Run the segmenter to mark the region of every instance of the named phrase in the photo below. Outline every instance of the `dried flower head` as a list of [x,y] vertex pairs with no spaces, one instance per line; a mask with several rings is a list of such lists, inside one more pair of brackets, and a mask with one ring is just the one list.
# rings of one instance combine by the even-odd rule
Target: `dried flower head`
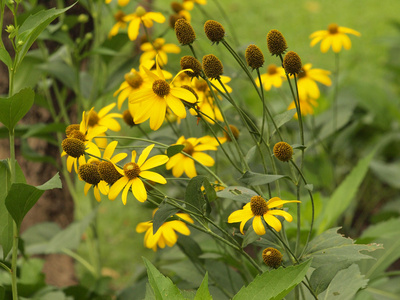
[[287,44],[285,39],[281,32],[277,30],[273,29],[268,32],[267,37],[267,44],[270,54],[278,56],[284,54],[287,48]]
[[249,45],[246,50],[245,52],[245,56],[247,64],[254,70],[255,69],[257,69],[263,66],[265,60],[263,54],[261,50],[258,46],[254,45]]
[[194,72],[189,71],[185,71],[185,72],[188,76],[192,78],[194,77],[198,78],[200,76],[202,69],[202,67],[199,61],[195,58],[191,56],[183,56],[180,61],[181,69],[190,69]]
[[113,185],[116,181],[123,177],[115,168],[113,164],[114,163],[112,163],[108,161],[101,161],[98,166],[98,171],[100,175],[101,179],[108,183],[109,185]]
[[81,179],[86,182],[93,185],[97,185],[100,182],[101,178],[99,173],[97,164],[87,163],[86,164],[80,165],[78,170],[78,174]]
[[288,143],[284,142],[279,142],[275,144],[273,148],[273,152],[276,158],[281,161],[286,162],[287,162],[290,160],[291,160],[293,153],[293,149]]
[[72,132],[73,131],[78,130],[79,132],[80,126],[79,124],[72,124],[68,126],[67,127],[65,131],[67,137],[70,137],[70,135]]
[[263,260],[266,265],[272,268],[277,268],[282,264],[282,260],[283,256],[280,251],[274,248],[270,247],[265,249],[264,248],[262,255]]
[[298,74],[301,72],[302,68],[302,64],[301,60],[299,56],[296,52],[292,51],[289,51],[285,56],[283,60],[283,69],[284,67],[286,73],[290,75]]
[[193,28],[189,22],[184,19],[180,19],[176,20],[174,29],[175,29],[176,36],[178,40],[178,42],[182,45],[187,45],[191,44],[195,41],[196,37],[196,35]]
[[76,158],[80,157],[80,156],[85,154],[85,143],[81,140],[77,138],[70,137],[65,139],[62,142],[62,147],[65,152],[70,156]]
[[211,54],[207,55],[205,55],[202,60],[203,68],[204,72],[207,77],[207,78],[214,79],[218,79],[223,73],[223,66],[221,62],[215,55]]
[[207,37],[211,42],[215,43],[222,41],[225,35],[225,30],[223,26],[218,22],[213,20],[209,20],[205,22],[204,26],[204,30]]

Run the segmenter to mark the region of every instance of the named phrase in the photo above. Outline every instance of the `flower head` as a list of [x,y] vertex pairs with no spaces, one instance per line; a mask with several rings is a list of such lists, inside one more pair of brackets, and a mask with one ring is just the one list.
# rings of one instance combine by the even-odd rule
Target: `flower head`
[[192,10],[194,6],[194,3],[201,5],[203,5],[207,4],[207,0],[183,0],[183,6],[185,10]]
[[351,41],[347,34],[352,34],[356,36],[362,35],[357,31],[346,27],[341,27],[334,23],[329,25],[327,30],[320,30],[315,32],[310,35],[311,40],[312,39],[310,44],[312,47],[321,41],[320,49],[322,53],[326,53],[331,46],[334,52],[337,53],[341,51],[342,47],[347,50],[351,48]]
[[257,69],[263,66],[265,60],[262,52],[260,48],[255,45],[252,44],[247,47],[245,52],[245,56],[247,64],[254,70],[255,69]]
[[[274,64],[270,64],[267,68],[267,72],[263,74],[261,74],[261,80],[265,90],[267,91],[271,90],[272,86],[276,87],[277,88],[281,87],[283,80],[286,78],[285,71],[282,67],[278,67]],[[256,82],[257,86],[260,86],[259,82],[257,79]]]
[[278,56],[284,54],[287,48],[287,44],[285,39],[281,32],[275,29],[268,31],[267,38],[267,44],[269,51],[272,55]]
[[[318,104],[316,100],[309,97],[305,98],[299,98],[299,102],[301,111],[301,115],[304,116],[309,115],[313,115],[314,113],[314,108],[318,106]],[[292,103],[288,106],[287,110],[290,110],[295,108],[296,107],[294,101],[292,101]],[[294,116],[297,120],[298,116],[297,113],[296,112]]]
[[312,64],[308,63],[303,66],[301,71],[298,75],[298,80],[297,82],[298,86],[299,98],[302,99],[312,98],[313,99],[318,99],[320,96],[320,92],[318,86],[316,82],[319,82],[329,87],[332,83],[329,76],[332,72],[326,70],[320,69],[315,69],[317,68],[312,69]]
[[275,269],[279,267],[282,263],[282,260],[283,256],[281,252],[275,248],[269,247],[270,248],[265,248],[262,253],[262,257],[265,264],[270,267]]
[[123,11],[119,10],[114,14],[114,18],[116,22],[111,29],[108,35],[109,39],[110,38],[117,35],[120,29],[125,29],[127,25],[127,23],[124,19],[126,15],[125,14]]
[[[166,245],[170,247],[176,244],[178,237],[177,232],[184,235],[189,235],[190,231],[186,224],[182,221],[178,220],[172,220],[164,223],[159,227],[156,233],[154,233],[152,221],[142,222],[137,225],[136,230],[139,233],[145,232],[144,243],[146,247],[155,251],[157,250],[157,246],[160,248],[164,248]],[[177,213],[176,216],[190,223],[195,223],[188,214],[182,213]],[[153,211],[153,217],[155,213],[157,209]]]
[[223,26],[218,22],[213,20],[209,20],[205,22],[204,26],[204,30],[207,37],[210,41],[214,43],[218,43],[224,39],[225,34],[225,30]]
[[183,18],[179,18],[181,19],[176,20],[174,24],[174,28],[175,32],[178,42],[182,45],[187,45],[191,44],[195,41],[196,37],[195,31],[194,30],[190,23],[185,19]]
[[297,53],[293,51],[289,51],[284,57],[283,60],[283,69],[284,67],[286,73],[290,75],[298,74],[301,72],[302,68],[302,63],[300,58],[298,54]]
[[154,143],[144,149],[136,162],[136,151],[132,151],[132,155],[131,162],[125,164],[122,171],[118,166],[114,165],[122,177],[115,182],[111,187],[108,196],[109,200],[114,200],[122,190],[122,201],[124,205],[126,204],[128,191],[132,188],[132,192],[134,196],[138,201],[143,202],[147,200],[147,193],[142,179],[150,180],[156,183],[165,184],[166,182],[165,178],[159,174],[148,170],[166,163],[168,160],[168,156],[164,155],[157,155],[147,159],[151,150],[154,146]]
[[140,24],[143,23],[145,27],[149,28],[153,26],[153,21],[157,22],[158,23],[163,23],[165,22],[165,18],[161,13],[157,12],[147,12],[142,6],[138,6],[136,9],[135,13],[131,14],[125,16],[124,19],[125,22],[129,22],[128,31],[128,35],[130,40],[136,40],[137,37],[139,33]]
[[243,230],[245,225],[249,220],[253,218],[252,226],[257,235],[264,235],[266,232],[265,227],[263,221],[264,220],[266,224],[274,229],[279,232],[282,227],[280,220],[276,217],[276,215],[284,217],[286,221],[291,222],[293,219],[291,215],[285,211],[278,208],[287,203],[294,203],[292,202],[301,203],[297,200],[282,200],[278,197],[274,197],[267,201],[266,201],[260,196],[253,196],[250,201],[243,208],[232,213],[228,218],[228,223],[234,223],[241,222],[240,227],[240,231],[243,235]]
[[273,148],[273,152],[276,158],[281,161],[286,162],[287,162],[292,158],[293,152],[293,148],[287,143],[282,141],[277,143],[276,143]]
[[211,54],[203,56],[202,63],[204,72],[208,79],[218,79],[223,73],[223,67],[222,63],[215,55]]
[[168,63],[168,58],[167,53],[176,53],[174,54],[180,53],[180,48],[177,46],[173,44],[165,44],[165,39],[163,38],[157,38],[152,42],[154,43],[147,42],[143,43],[140,48],[145,52],[141,55],[140,59],[140,63],[142,63],[148,60],[153,60],[157,55],[158,53],[159,57],[159,61],[161,65],[162,66]]

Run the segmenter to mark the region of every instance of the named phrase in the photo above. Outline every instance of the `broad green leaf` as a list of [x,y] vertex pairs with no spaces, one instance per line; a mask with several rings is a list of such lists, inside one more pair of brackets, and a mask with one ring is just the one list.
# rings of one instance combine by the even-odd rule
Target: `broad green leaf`
[[257,193],[252,190],[249,189],[241,186],[229,186],[224,189],[224,190],[217,192],[217,197],[221,198],[225,198],[244,203],[250,202],[251,197],[259,195]]
[[202,186],[209,180],[204,176],[200,175],[195,177],[190,180],[185,192],[185,201],[187,204],[186,208],[191,211],[198,213],[206,214],[209,210],[209,202],[208,198],[202,190]]
[[49,241],[62,230],[59,225],[53,222],[43,222],[34,225],[25,230],[21,235],[22,239],[24,240],[25,252],[30,255],[39,254],[44,254],[48,246]]
[[5,48],[0,47],[0,60],[7,65],[8,69],[11,69],[12,67],[12,60],[8,52]]
[[377,176],[382,182],[386,183],[395,188],[398,189],[400,188],[400,161],[394,162],[386,163],[382,161],[375,161],[375,160],[371,162],[371,169]]
[[195,264],[202,265],[204,261],[200,258],[203,254],[203,252],[201,248],[196,241],[189,236],[181,235],[178,240],[177,243],[182,252]]
[[20,91],[14,95],[9,98],[1,99],[0,97],[0,122],[2,123],[11,131],[13,130],[18,121],[22,119],[29,110],[33,104],[34,100],[34,93],[32,89],[27,88]]
[[16,183],[12,184],[8,194],[5,200],[5,204],[8,211],[16,223],[19,229],[23,219],[27,213],[36,203],[43,193],[47,190],[61,187],[61,181],[58,172],[54,177],[44,184],[40,186],[36,187],[23,183]]
[[208,286],[208,273],[206,272],[205,276],[198,290],[194,299],[195,300],[211,300],[213,299],[209,291]]
[[171,157],[179,153],[183,150],[185,146],[180,144],[178,145],[173,145],[168,147],[167,150],[167,156],[170,157]]
[[313,290],[317,295],[321,293],[327,289],[332,280],[337,274],[341,270],[348,268],[349,266],[353,264],[351,261],[345,261],[341,262],[336,262],[328,263],[319,267],[312,272],[310,279],[310,283]]
[[355,263],[348,268],[344,270],[339,271],[333,279],[324,293],[320,294],[318,298],[322,300],[352,300],[359,289],[364,288],[368,282],[360,272],[359,268]]
[[312,260],[309,260],[298,265],[285,268],[281,267],[275,270],[258,275],[247,287],[243,287],[234,297],[233,300],[250,300],[254,299],[277,300],[283,299],[290,291],[302,281],[310,266]]
[[155,234],[162,224],[169,218],[175,214],[180,210],[177,208],[166,203],[162,203],[159,207],[159,208],[155,213],[153,219],[153,234]]
[[318,227],[318,235],[324,231],[328,228],[332,226],[335,222],[347,208],[348,208],[356,194],[360,185],[362,182],[368,170],[369,165],[376,151],[377,150],[373,150],[364,158],[359,161],[354,169],[348,174],[344,180],[335,191],[329,201],[326,205],[324,212],[321,217],[321,222]]
[[357,241],[357,243],[369,243],[374,240],[380,238],[396,238],[400,236],[400,218],[393,218],[386,221],[378,223],[379,224],[372,225],[363,231],[361,236]]
[[371,256],[360,253],[360,251],[368,251],[370,252],[383,247],[377,244],[360,245],[355,243],[351,238],[346,238],[337,232],[339,228],[332,228],[316,237],[309,243],[302,259],[306,259],[313,258],[312,267],[317,268],[324,265],[334,263],[340,263],[344,261],[355,262],[364,259],[371,259]]
[[[296,112],[296,109],[291,109],[275,116],[274,115],[274,120],[277,127],[279,128],[291,120],[293,120],[292,119]],[[269,125],[271,129],[271,137],[276,131],[276,130],[275,126],[272,123]]]
[[288,176],[284,175],[270,175],[266,174],[256,173],[250,171],[246,171],[246,173],[242,175],[243,176],[238,179],[245,184],[253,186],[263,185],[268,184],[280,179],[284,178],[288,178]]
[[60,15],[70,9],[74,4],[70,6],[63,9],[57,9],[53,8],[46,10],[41,11],[35,14],[28,17],[22,24],[19,29],[17,39],[18,40],[23,42],[23,44],[18,55],[17,54],[16,61],[17,59],[16,66],[17,66],[21,63],[23,59],[26,54],[41,32],[54,20]]
[[169,278],[160,273],[154,265],[148,260],[144,257],[142,257],[146,267],[148,276],[148,279],[154,293],[156,300],[168,300],[172,299],[177,300],[185,300],[179,289],[173,283]]

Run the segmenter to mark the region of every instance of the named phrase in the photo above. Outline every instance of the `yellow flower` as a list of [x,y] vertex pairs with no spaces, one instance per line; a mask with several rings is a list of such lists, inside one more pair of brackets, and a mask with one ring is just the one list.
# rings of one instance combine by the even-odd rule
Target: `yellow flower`
[[136,157],[136,151],[132,151],[132,155],[131,162],[124,165],[123,170],[114,165],[123,177],[122,177],[111,186],[108,196],[109,200],[114,200],[122,190],[122,201],[124,205],[126,204],[128,191],[132,186],[132,192],[134,196],[138,201],[143,202],[147,200],[147,192],[141,178],[157,183],[164,184],[166,183],[165,178],[159,174],[148,170],[166,163],[168,160],[168,156],[164,155],[157,155],[147,159],[150,152],[154,146],[154,143],[145,148],[142,152],[136,164]]
[[203,5],[207,4],[207,0],[183,0],[183,6],[185,10],[192,10],[194,6],[194,3],[201,4],[199,5]]
[[[281,87],[283,80],[286,78],[285,71],[282,67],[278,67],[274,64],[270,64],[267,68],[267,73],[265,73],[261,75],[261,79],[264,89],[267,91],[271,90],[272,85],[273,86],[277,88]],[[260,86],[259,81],[260,80],[256,79],[256,83],[258,87]]]
[[308,99],[306,98],[318,99],[320,96],[320,92],[316,81],[321,83],[327,86],[330,86],[332,82],[329,76],[331,72],[326,70],[320,69],[312,69],[312,64],[308,63],[302,67],[302,71],[298,75],[298,90],[300,99]]
[[[89,128],[95,128],[101,126],[111,130],[112,131],[117,132],[121,130],[121,126],[114,118],[122,118],[122,114],[118,113],[109,113],[115,106],[117,104],[113,103],[101,109],[98,113],[93,109],[87,114]],[[107,146],[107,139],[103,138],[96,138],[95,141],[98,146],[104,148]],[[105,132],[102,133],[97,136],[105,136]]]
[[[121,6],[127,6],[125,5],[129,4],[130,0],[118,0],[118,5]],[[108,4],[112,2],[112,0],[105,0],[105,3]]]
[[[86,153],[92,153],[92,151],[96,151],[97,146],[91,142],[94,137],[102,135],[107,131],[107,127],[104,126],[88,127],[89,119],[86,115],[85,110],[82,115],[82,120],[79,126],[79,130],[73,130],[77,132],[74,135],[75,138],[78,137],[78,139],[84,143],[86,149],[85,150]],[[80,156],[79,158],[69,155],[67,158],[67,169],[70,173],[72,171],[72,167],[74,166],[75,172],[78,173],[78,163],[80,165],[86,163],[84,155]],[[61,157],[62,157],[68,154],[64,151],[62,151]],[[89,113],[94,109],[92,108]]]
[[[157,250],[157,246],[163,249],[166,245],[172,247],[177,242],[178,236],[175,231],[176,231],[184,235],[190,235],[190,231],[186,224],[182,221],[178,220],[174,220],[163,223],[155,234],[153,234],[153,221],[142,222],[137,225],[136,230],[139,234],[146,231],[144,239],[144,244],[147,248],[152,249],[155,251]],[[182,213],[174,214],[184,220],[191,223],[195,223],[188,214]],[[153,218],[155,213],[157,209],[153,211]]]
[[246,204],[243,208],[232,213],[228,218],[228,223],[234,223],[241,222],[240,227],[240,231],[243,235],[243,230],[246,223],[253,217],[252,225],[254,230],[257,235],[264,235],[266,232],[263,220],[271,227],[275,229],[278,232],[283,228],[279,219],[275,217],[276,215],[284,217],[286,221],[291,222],[293,219],[291,215],[285,211],[277,208],[281,208],[283,204],[290,203],[301,203],[297,200],[282,200],[278,197],[274,197],[267,201],[260,196],[253,196],[250,202]]
[[182,176],[183,172],[190,178],[197,176],[194,159],[205,166],[209,167],[214,165],[215,161],[211,156],[207,154],[202,152],[208,150],[217,150],[217,145],[219,145],[215,138],[210,136],[206,136],[201,138],[190,138],[186,139],[182,135],[178,140],[176,144],[186,145],[182,151],[186,153],[192,157],[189,157],[181,153],[172,156],[166,165],[167,170],[172,169],[172,173],[174,177],[178,177]]
[[339,26],[334,23],[329,25],[327,30],[320,30],[315,32],[310,35],[311,40],[312,39],[310,44],[312,47],[321,41],[320,49],[322,53],[326,53],[332,45],[332,50],[336,53],[340,52],[342,47],[347,50],[351,48],[351,41],[347,34],[352,34],[358,36],[362,35],[359,32],[349,28]]
[[168,60],[167,53],[180,53],[180,50],[181,51],[179,47],[173,44],[165,44],[165,39],[163,38],[156,38],[152,44],[149,42],[143,43],[141,46],[141,50],[145,52],[140,56],[140,63],[142,63],[147,60],[151,60],[155,58],[158,53],[159,57],[159,61],[161,66],[167,64]]
[[133,117],[135,124],[140,124],[150,118],[150,128],[153,130],[160,128],[165,118],[167,106],[180,118],[186,118],[186,110],[184,105],[181,100],[191,103],[195,103],[197,100],[194,94],[186,89],[179,87],[174,87],[173,84],[174,79],[185,70],[180,71],[170,83],[167,82],[163,73],[158,63],[156,63],[157,67],[157,74],[153,73],[144,67],[142,67],[147,74],[149,79],[149,81],[145,83],[145,86],[131,95],[130,100],[130,111]]
[[110,38],[117,35],[120,29],[125,29],[127,25],[127,23],[124,19],[126,15],[125,14],[125,13],[120,10],[115,13],[114,17],[116,21],[116,23],[111,29],[108,35],[108,38]]
[[161,13],[157,12],[147,12],[142,6],[138,6],[135,12],[135,13],[125,16],[124,21],[126,22],[130,22],[128,28],[128,35],[130,40],[136,40],[137,37],[139,33],[140,23],[141,25],[142,22],[145,27],[149,28],[153,26],[153,21],[157,22],[158,23],[163,23],[165,22],[165,18]]
[[[125,158],[128,155],[125,153],[119,153],[113,157],[113,154],[118,143],[117,141],[112,141],[114,142],[109,143],[105,149],[104,153],[102,158],[105,160],[110,161],[114,164],[116,164]],[[108,195],[109,191],[109,186],[104,180],[100,180],[100,182],[96,185],[91,184],[87,182],[84,187],[84,193],[86,196],[89,190],[93,185],[94,192],[95,198],[100,203],[101,199],[99,191],[104,195]],[[91,157],[87,163],[96,165],[98,166],[101,161],[95,157]],[[98,157],[102,157],[100,151],[97,147],[90,154],[94,155]]]
[[[308,97],[306,98],[300,98],[299,102],[300,102],[301,115],[304,116],[309,115],[313,115],[314,113],[314,107],[317,107],[318,105],[317,101],[314,99]],[[288,106],[287,110],[290,110],[296,107],[294,101],[292,101],[292,103]],[[298,117],[297,113],[293,116],[297,119]]]

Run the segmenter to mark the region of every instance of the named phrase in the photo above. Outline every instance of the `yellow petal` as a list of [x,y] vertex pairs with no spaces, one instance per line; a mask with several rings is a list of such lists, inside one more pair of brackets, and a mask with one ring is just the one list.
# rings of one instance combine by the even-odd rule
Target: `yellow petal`
[[156,130],[160,128],[163,123],[165,118],[166,110],[167,105],[165,100],[163,99],[159,99],[159,101],[157,101],[156,105],[153,109],[152,114],[150,117],[150,127],[152,130]]
[[103,154],[103,158],[106,158],[111,159],[112,156],[118,143],[117,141],[113,141],[109,143],[105,149]]
[[85,183],[84,189],[84,193],[86,196],[89,190],[92,185],[88,183]]
[[115,107],[116,103],[112,103],[104,107],[98,112],[98,116],[100,119],[107,115],[108,113],[109,112]]
[[150,171],[143,171],[141,172],[140,173],[140,177],[141,177],[148,180],[158,183],[162,184],[166,184],[167,182],[165,178],[161,175],[157,173]]
[[148,146],[142,151],[141,155],[140,155],[137,163],[139,167],[143,167],[142,166],[148,157],[148,156],[153,148],[155,144],[153,144]]
[[169,159],[168,156],[164,155],[157,155],[150,158],[146,161],[144,163],[141,167],[140,165],[141,170],[148,170],[166,163]]
[[191,159],[185,159],[183,163],[184,171],[189,178],[192,178],[197,176],[197,172],[196,171],[194,161]]
[[146,221],[148,222],[143,222],[139,223],[136,227],[136,232],[140,233],[144,232],[150,228],[152,228],[153,224],[152,221]]
[[143,202],[147,200],[147,193],[143,183],[139,178],[136,178],[132,180],[132,192],[135,197],[138,201]]
[[186,118],[186,111],[185,107],[181,101],[173,95],[170,94],[166,96],[166,99],[168,107],[180,118]]
[[130,180],[126,185],[123,190],[122,195],[122,201],[125,206],[127,202],[127,196],[130,188],[132,184],[132,180]]
[[166,19],[165,18],[161,13],[157,12],[149,12],[146,14],[146,18],[149,18],[158,23],[164,23]]
[[172,89],[171,87],[170,93],[177,98],[178,98],[190,103],[195,103],[197,100],[194,94],[188,90],[183,88],[177,87],[173,87]]
[[254,217],[252,224],[254,230],[257,235],[264,235],[266,232],[264,225],[262,221],[261,216],[258,216],[258,215]]
[[99,189],[96,185],[94,188],[94,193],[95,199],[99,202],[101,202],[101,196],[99,190]]
[[140,18],[135,18],[129,23],[128,30],[128,36],[131,41],[136,40],[137,37],[139,32],[140,22],[141,21]]
[[126,177],[122,177],[113,184],[110,189],[108,196],[109,200],[115,200],[115,199],[128,182],[130,180]]
[[276,209],[272,210],[270,210],[267,212],[273,215],[277,215],[282,216],[284,217],[286,221],[291,222],[293,221],[293,217],[287,212],[282,210]]
[[213,166],[215,162],[213,158],[207,154],[200,152],[194,152],[193,154],[193,158],[194,158],[204,165],[208,167]]
[[268,214],[264,214],[264,216],[263,216],[266,223],[273,228],[278,232],[280,231],[282,227],[281,222],[277,218],[272,215],[267,213]]

